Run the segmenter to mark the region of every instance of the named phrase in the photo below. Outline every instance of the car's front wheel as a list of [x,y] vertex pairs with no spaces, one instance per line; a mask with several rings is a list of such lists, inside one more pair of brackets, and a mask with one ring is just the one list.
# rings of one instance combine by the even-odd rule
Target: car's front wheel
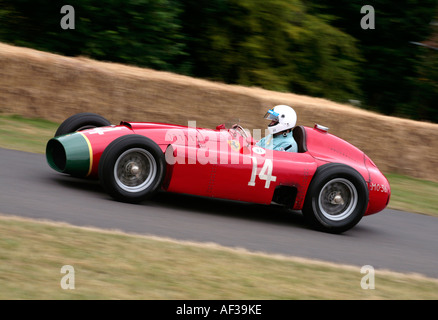
[[331,163],[319,167],[314,176],[308,189],[303,211],[305,218],[315,227],[326,232],[335,233],[342,233],[354,227],[362,218],[366,210],[369,198],[367,184],[361,175],[353,168],[343,164]]
[[124,202],[129,202],[133,203],[148,199],[151,196],[161,187],[165,174],[166,168],[164,154],[157,144],[149,138],[134,134],[121,137],[110,143],[101,156],[99,163],[99,180],[104,189],[115,199]]

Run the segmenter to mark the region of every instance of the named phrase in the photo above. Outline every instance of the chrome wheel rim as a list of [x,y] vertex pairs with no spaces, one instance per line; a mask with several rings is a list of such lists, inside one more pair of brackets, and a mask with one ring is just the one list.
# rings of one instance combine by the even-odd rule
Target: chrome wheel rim
[[345,219],[353,213],[357,205],[358,199],[358,194],[356,188],[352,182],[343,178],[336,178],[326,183],[321,190],[318,200],[319,207],[323,216],[332,221],[340,221]]
[[115,180],[118,186],[125,191],[133,193],[142,191],[148,188],[153,182],[157,174],[157,164],[151,153],[141,148],[133,148],[135,149],[130,149],[122,153],[118,158],[114,167],[114,174]]

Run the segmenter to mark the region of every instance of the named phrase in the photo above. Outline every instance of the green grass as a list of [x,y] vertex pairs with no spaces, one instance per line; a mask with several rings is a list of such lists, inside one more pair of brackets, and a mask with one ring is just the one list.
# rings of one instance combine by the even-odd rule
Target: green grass
[[391,199],[389,205],[390,208],[398,209],[412,212],[421,213],[438,217],[438,183],[430,181],[422,180],[401,175],[395,174],[386,174],[391,186]]
[[44,153],[46,144],[49,139],[53,137],[59,125],[60,124],[40,119],[30,119],[15,115],[8,116],[2,115],[0,117],[0,147],[17,150],[38,153]]
[[[313,299],[387,299],[438,300],[438,280],[411,274],[403,274],[376,270],[374,282],[376,288],[366,290],[361,287],[362,274],[359,267],[344,266],[302,259],[251,253],[240,250],[234,250],[214,245],[205,246],[149,237],[75,227],[64,224],[57,224],[0,216],[0,299],[135,299],[169,300],[190,299],[226,299],[278,300]],[[61,288],[61,268],[64,264],[74,267],[74,289],[68,290]]]

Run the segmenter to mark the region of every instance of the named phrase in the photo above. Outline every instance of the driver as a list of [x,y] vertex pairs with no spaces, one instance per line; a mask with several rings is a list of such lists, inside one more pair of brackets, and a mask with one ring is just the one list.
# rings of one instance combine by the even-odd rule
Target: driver
[[272,120],[268,126],[270,134],[259,141],[256,145],[263,148],[281,151],[296,152],[298,151],[298,147],[292,133],[292,128],[296,125],[297,117],[296,112],[290,106],[284,105],[278,105],[266,112],[265,119]]

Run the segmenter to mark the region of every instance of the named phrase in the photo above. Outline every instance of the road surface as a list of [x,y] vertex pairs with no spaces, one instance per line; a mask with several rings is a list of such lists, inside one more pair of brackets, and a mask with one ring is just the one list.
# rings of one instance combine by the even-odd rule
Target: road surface
[[113,201],[103,190],[97,182],[73,178],[56,172],[49,168],[44,155],[28,153],[0,148],[0,213],[10,215],[63,222],[80,226],[89,226],[106,229],[112,229],[133,233],[166,237],[181,240],[215,243],[225,246],[244,248],[251,251],[302,257],[359,266],[370,265],[377,269],[385,269],[408,273],[420,273],[430,277],[438,278],[438,218],[429,216],[387,209],[373,216],[364,217],[356,227],[341,235],[333,235],[309,229],[298,212],[288,212],[281,208],[237,202],[166,193],[161,193],[153,200],[135,205]]

